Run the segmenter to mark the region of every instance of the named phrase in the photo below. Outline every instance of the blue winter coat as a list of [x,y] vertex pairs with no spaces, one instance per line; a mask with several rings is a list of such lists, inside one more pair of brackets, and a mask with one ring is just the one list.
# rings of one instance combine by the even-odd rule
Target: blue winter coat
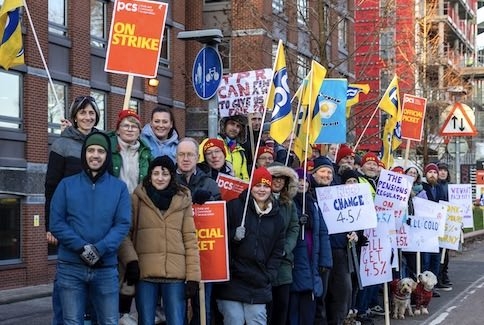
[[157,138],[152,129],[150,124],[146,124],[142,129],[140,137],[143,142],[150,148],[153,159],[160,156],[167,155],[176,163],[176,149],[179,141],[177,132],[174,128],[170,137],[164,140],[161,140]]

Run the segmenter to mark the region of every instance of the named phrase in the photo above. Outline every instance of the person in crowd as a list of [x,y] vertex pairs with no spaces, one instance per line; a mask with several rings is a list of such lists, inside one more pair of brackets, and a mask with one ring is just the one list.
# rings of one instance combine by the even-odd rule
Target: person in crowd
[[[449,254],[448,250],[445,250],[444,262],[441,266],[440,271],[438,275],[438,283],[436,286],[437,289],[445,291],[449,291],[452,290],[452,283],[448,275]],[[448,201],[449,196],[448,191],[448,185],[450,184],[451,180],[447,164],[441,162],[438,165],[438,184],[442,187],[443,201]]]
[[[63,178],[78,173],[82,171],[81,154],[83,143],[87,135],[92,132],[96,131],[95,126],[99,123],[100,115],[99,109],[94,98],[87,96],[80,96],[75,98],[70,107],[70,120],[67,124],[65,129],[61,132],[60,138],[53,143],[50,149],[45,182],[45,220],[46,236],[48,244],[57,245],[57,240],[52,234],[49,229],[50,208],[52,197],[58,185]],[[54,281],[52,297],[53,313],[52,325],[59,325],[63,324],[62,310],[60,307],[56,278]]]
[[[150,148],[140,139],[141,125],[140,119],[134,110],[124,109],[119,112],[116,126],[116,130],[108,133],[111,144],[113,168],[112,169],[113,175],[119,178],[125,182],[128,188],[129,193],[132,194],[135,188],[142,182],[148,171],[149,164],[152,158]],[[119,321],[119,325],[127,325],[134,324],[136,321],[130,313],[133,297],[130,295],[125,295],[121,289],[119,300],[119,310],[121,317]],[[126,265],[120,265],[122,269]]]
[[173,111],[163,106],[158,106],[152,110],[150,123],[144,126],[141,132],[141,140],[148,145],[151,151],[152,157],[156,157],[166,155],[170,157],[175,162],[176,149],[178,142],[179,135],[176,129]]
[[349,169],[354,170],[355,168],[354,161],[355,163],[355,154],[353,150],[349,146],[342,144],[337,152],[335,162],[333,166],[335,173],[333,176],[335,184],[341,184],[340,176],[342,175],[344,171]]
[[394,173],[404,174],[405,172],[404,168],[400,166],[396,166],[392,168],[391,171],[396,172]]
[[287,321],[289,302],[290,289],[292,281],[292,270],[294,257],[292,252],[296,244],[299,233],[299,220],[295,204],[293,199],[297,192],[298,180],[296,172],[291,168],[278,163],[274,163],[266,167],[272,177],[272,190],[273,200],[278,202],[279,208],[279,215],[283,218],[285,237],[283,258],[279,267],[277,276],[272,283],[272,302],[268,304],[268,324],[285,324]]
[[262,127],[262,131],[260,143],[260,146],[266,146],[274,148],[275,144],[274,140],[271,138],[270,133],[270,122],[265,122]]
[[256,159],[256,167],[266,167],[273,163],[274,161],[274,152],[273,148],[265,146],[260,146],[257,152]]
[[[203,204],[208,201],[214,201],[221,200],[220,190],[216,182],[210,175],[203,172],[201,168],[197,166],[199,145],[194,138],[184,138],[180,140],[177,149],[177,163],[176,178],[178,183],[188,187],[191,192],[192,198],[192,202],[196,204]],[[205,304],[207,325],[210,323],[212,315],[212,283],[205,283]],[[200,321],[199,309],[199,298],[197,294],[192,300],[193,314],[192,325],[198,325]],[[210,139],[203,143],[204,149],[207,145],[207,150],[218,150],[218,147],[209,145]]]
[[226,152],[224,143],[222,140],[215,138],[210,138],[202,144],[203,160],[203,161],[197,165],[207,174],[213,179],[216,180],[219,173],[234,176],[234,171],[231,163],[226,160]]
[[[231,325],[258,324],[267,324],[266,304],[272,301],[272,283],[276,279],[279,267],[283,257],[285,240],[284,221],[279,212],[279,205],[272,197],[272,176],[266,168],[260,167],[254,171],[249,189],[241,193],[239,198],[229,201],[227,208],[228,232],[229,239],[230,281],[215,284],[215,292],[218,307],[224,318],[224,324]],[[248,199],[247,210],[243,213],[246,199]]]
[[332,268],[332,258],[328,230],[317,205],[315,199],[309,191],[309,187],[308,174],[305,177],[303,168],[297,168],[296,172],[298,176],[298,186],[297,193],[294,199],[299,217],[300,235],[297,240],[296,246],[293,251],[294,258],[293,279],[290,292],[289,312],[288,325],[296,325],[313,324],[316,316],[316,299],[322,299],[324,290],[322,282],[322,276]]
[[202,171],[197,165],[197,161],[199,160],[198,153],[199,144],[195,139],[187,137],[181,139],[177,147],[176,156],[176,178],[179,184],[186,186],[190,189],[193,203],[202,204],[208,201],[215,201],[221,199],[220,192],[216,182],[207,174]]
[[167,324],[184,325],[186,317],[186,299],[192,298],[196,295],[201,276],[199,254],[192,208],[192,203],[189,189],[181,185],[177,181],[175,165],[169,156],[165,155],[154,159],[150,164],[147,176],[143,179],[143,183],[137,186],[132,196],[132,226],[129,234],[123,242],[119,251],[120,258],[126,265],[126,281],[136,284],[136,306],[138,313],[138,324],[151,325],[155,323],[155,316],[159,293],[163,300]]
[[326,145],[326,157],[332,161],[334,163],[336,163],[336,157],[339,147],[339,145],[337,144],[330,144]]
[[81,153],[82,172],[64,178],[58,185],[51,200],[50,223],[50,230],[59,243],[57,270],[57,280],[64,324],[84,324],[84,316],[87,301],[91,302],[95,312],[97,320],[100,324],[118,324],[118,296],[119,292],[117,251],[121,243],[128,233],[130,226],[131,202],[126,184],[109,173],[111,162],[111,151],[109,139],[104,133],[93,132],[86,137]]
[[[424,170],[426,182],[422,182],[423,189],[417,196],[431,201],[438,202],[445,199],[442,186],[438,185],[438,166],[434,163],[430,163],[425,166]],[[428,270],[438,276],[440,269],[440,260],[441,256],[440,252],[438,253],[425,253],[420,254],[422,255],[422,266],[421,270],[424,271]],[[440,293],[434,287],[433,297],[440,297]],[[417,210],[415,214],[418,214]]]
[[372,152],[368,152],[362,157],[360,171],[359,169],[360,175],[360,182],[365,182],[371,184],[372,193],[373,197],[375,196],[377,187],[380,170],[380,161],[378,157]]
[[[249,113],[248,126],[248,132],[247,141],[241,145],[244,149],[247,160],[248,173],[250,174],[250,169],[252,168],[254,157],[256,153],[255,151],[257,147],[257,143],[259,140],[259,135],[261,130],[262,122],[262,114],[259,112],[255,112],[253,113]],[[252,131],[252,133],[249,132]]]
[[322,145],[320,144],[313,144],[311,147],[311,159],[313,160],[321,156],[322,149]]

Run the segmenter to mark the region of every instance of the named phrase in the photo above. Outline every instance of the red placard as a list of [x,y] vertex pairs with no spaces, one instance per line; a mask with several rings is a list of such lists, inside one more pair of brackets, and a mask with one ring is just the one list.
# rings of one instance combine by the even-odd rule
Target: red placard
[[128,74],[146,77],[155,77],[157,72],[167,12],[168,4],[161,2],[145,0],[115,0],[114,9],[111,25],[106,58],[105,71],[117,73]]
[[227,237],[226,206],[224,201],[211,201],[201,205],[193,204],[193,210],[200,257],[201,277],[202,281],[207,282],[217,282],[229,280],[228,242]]
[[402,110],[401,137],[405,139],[416,141],[421,141],[422,137],[423,125],[426,109],[426,98],[419,97],[407,94],[404,94],[403,101]]
[[243,191],[249,187],[249,183],[237,178],[224,174],[219,173],[217,179],[217,183],[221,193],[221,198],[226,201],[229,201],[233,199],[238,198]]

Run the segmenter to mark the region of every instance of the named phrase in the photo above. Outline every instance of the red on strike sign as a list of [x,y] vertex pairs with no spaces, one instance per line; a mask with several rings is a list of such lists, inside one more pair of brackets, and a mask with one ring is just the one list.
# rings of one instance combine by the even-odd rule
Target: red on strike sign
[[156,1],[142,0],[115,0],[114,9],[111,25],[106,57],[105,71],[117,73],[128,74],[144,77],[155,77],[157,72],[167,12],[168,4]]
[[421,141],[422,137],[423,125],[425,115],[426,107],[426,98],[419,97],[407,94],[404,94],[403,101],[402,110],[401,135],[402,138],[415,141]]

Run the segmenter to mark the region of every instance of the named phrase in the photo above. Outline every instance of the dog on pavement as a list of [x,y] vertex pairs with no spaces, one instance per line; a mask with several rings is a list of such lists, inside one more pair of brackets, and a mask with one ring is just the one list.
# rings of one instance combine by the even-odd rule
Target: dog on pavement
[[415,303],[415,307],[414,314],[416,315],[425,314],[429,314],[428,307],[432,297],[432,292],[434,287],[437,283],[437,276],[430,271],[424,271],[417,276],[418,282],[416,289],[412,293],[412,299]]
[[394,280],[390,283],[391,295],[391,302],[393,307],[392,318],[397,319],[405,319],[405,311],[408,311],[408,315],[413,317],[414,315],[411,306],[411,296],[412,292],[416,289],[417,283],[413,279],[409,278],[403,278]]

